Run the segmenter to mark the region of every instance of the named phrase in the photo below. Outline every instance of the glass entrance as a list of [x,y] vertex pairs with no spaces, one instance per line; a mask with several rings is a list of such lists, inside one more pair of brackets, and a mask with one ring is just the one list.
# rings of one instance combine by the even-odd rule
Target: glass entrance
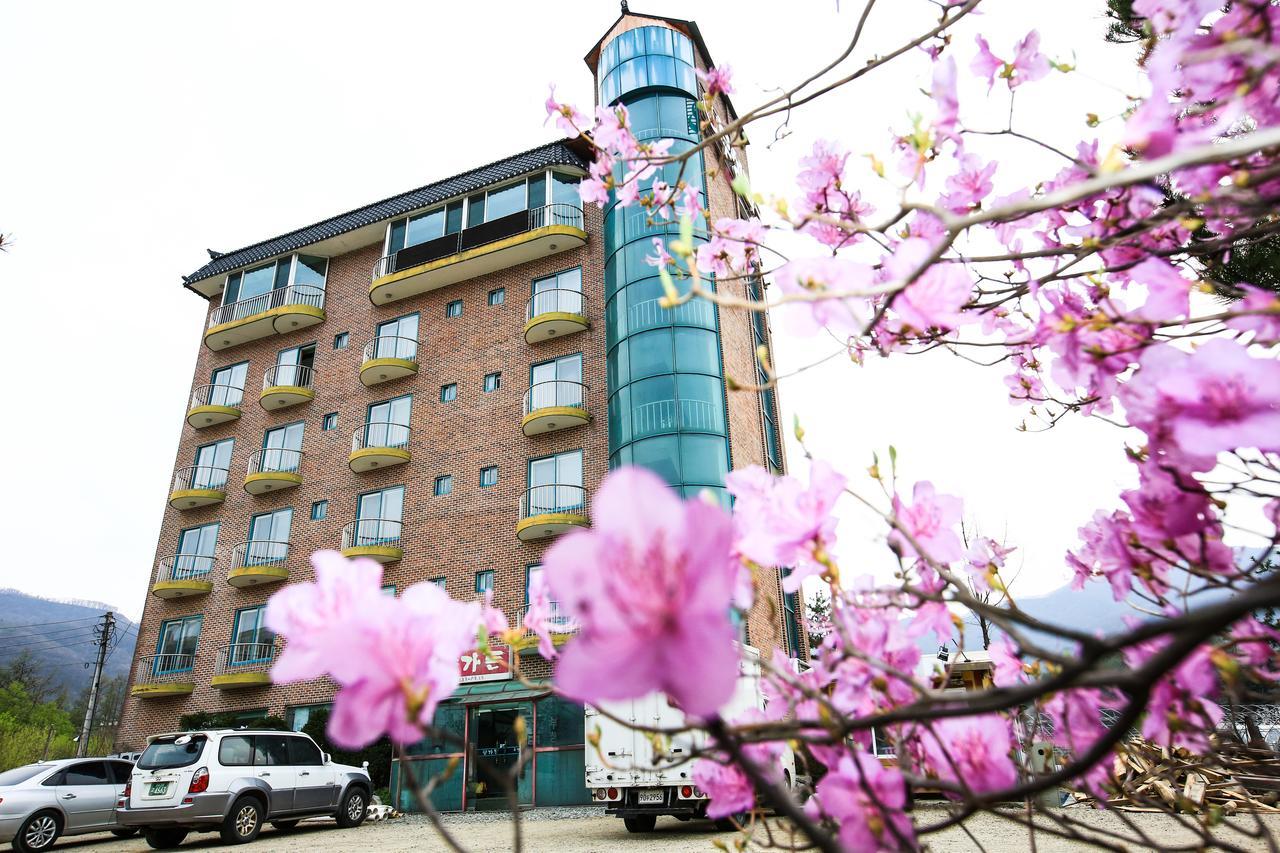
[[[468,709],[470,717],[468,724],[470,745],[477,759],[467,762],[468,801],[476,810],[505,809],[508,805],[506,785],[520,758],[520,745],[516,735],[516,719],[523,718],[525,735],[524,750],[532,750],[533,723],[531,701],[473,706]],[[517,801],[519,805],[533,805],[533,767],[531,761],[527,761],[516,776]]]

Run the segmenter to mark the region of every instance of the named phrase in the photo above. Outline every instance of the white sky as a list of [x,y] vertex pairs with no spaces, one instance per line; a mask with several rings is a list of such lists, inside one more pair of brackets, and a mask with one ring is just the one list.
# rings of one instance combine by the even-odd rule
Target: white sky
[[[614,2],[441,4],[374,2],[68,3],[7,3],[0,33],[0,233],[13,235],[12,249],[0,258],[0,349],[7,416],[0,420],[5,487],[0,493],[0,584],[41,595],[105,600],[135,618],[141,611],[207,306],[179,280],[204,262],[206,247],[227,251],[547,141],[556,133],[543,124],[547,83],[557,82],[559,96],[589,106],[592,80],[581,58],[618,14]],[[961,495],[981,528],[1024,548],[1024,592],[1046,591],[1066,577],[1061,556],[1096,507],[1112,504],[1129,475],[1116,431],[1099,423],[1073,421],[1045,435],[1015,432],[1022,413],[1006,404],[1001,373],[933,356],[872,362],[860,369],[836,361],[783,384],[785,424],[800,414],[812,448],[857,477],[875,450],[896,444],[903,480],[931,477],[941,491]],[[1017,124],[1067,145],[1088,112],[1118,115],[1123,91],[1139,94],[1132,49],[1104,44],[1103,1],[987,0],[985,16],[962,29],[954,48],[966,67],[978,25],[1001,56],[1031,27],[1039,27],[1050,56],[1077,60],[1089,78],[1055,76],[1019,97]],[[635,10],[697,19],[717,61],[735,68],[739,111],[836,52],[848,40],[860,3],[792,3],[785,12],[743,14],[754,3],[639,1]],[[769,149],[770,129],[756,128],[750,153],[756,189],[785,191],[815,137],[840,138],[854,153],[885,152],[889,127],[906,127],[906,109],[926,110],[927,58],[917,53],[793,118],[790,137]],[[858,57],[887,50],[930,24],[933,7],[922,0],[897,0],[877,6]],[[1057,169],[1025,147],[989,148],[1007,173],[1000,193]],[[883,560],[873,530],[851,515],[841,528],[843,562],[859,568]],[[1002,84],[989,98],[983,89],[961,89],[962,115],[975,126],[997,127],[1008,107]],[[827,351],[779,331],[779,363],[785,371]]]

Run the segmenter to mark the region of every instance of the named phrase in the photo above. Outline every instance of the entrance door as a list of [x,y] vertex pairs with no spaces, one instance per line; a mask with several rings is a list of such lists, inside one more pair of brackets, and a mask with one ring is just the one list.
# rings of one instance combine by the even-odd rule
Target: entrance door
[[[468,800],[475,810],[506,809],[509,805],[506,785],[510,784],[510,774],[520,760],[520,746],[516,737],[516,719],[523,717],[525,736],[525,751],[532,750],[533,719],[531,701],[473,706],[469,708],[469,730],[470,744],[478,760],[467,759]],[[533,805],[533,768],[531,758],[521,768],[515,780],[518,805]]]

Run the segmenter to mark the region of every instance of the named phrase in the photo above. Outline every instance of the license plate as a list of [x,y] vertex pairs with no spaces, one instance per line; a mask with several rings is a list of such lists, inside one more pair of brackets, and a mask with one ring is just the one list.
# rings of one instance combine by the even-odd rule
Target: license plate
[[639,790],[637,802],[640,804],[662,804],[664,801],[664,791],[660,789],[654,789],[650,790]]
[[169,784],[168,782],[154,782],[149,785],[148,795],[154,797],[159,796],[163,796],[166,794]]

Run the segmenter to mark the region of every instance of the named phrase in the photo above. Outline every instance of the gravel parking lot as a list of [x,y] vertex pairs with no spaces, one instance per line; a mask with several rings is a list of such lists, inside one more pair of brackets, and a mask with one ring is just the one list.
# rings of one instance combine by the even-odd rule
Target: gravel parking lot
[[[622,850],[714,853],[713,840],[731,842],[736,834],[716,832],[709,822],[680,822],[671,818],[661,819],[654,834],[628,835],[621,822],[595,809],[546,809],[525,814],[525,849],[533,853],[599,853]],[[268,828],[249,849],[260,853],[318,851],[387,851],[393,853],[412,851],[444,851],[448,849],[423,817],[413,816],[392,821],[366,824],[358,829],[338,830],[331,820],[309,820],[286,834]],[[985,850],[991,853],[1022,853],[1030,848],[1027,831],[999,817],[981,814],[964,825],[983,844],[980,849],[962,829],[952,829],[932,837],[929,849],[943,853]],[[512,849],[509,823],[503,813],[446,815],[446,824],[465,847],[477,853],[498,853]],[[55,850],[79,850],[83,853],[149,853],[150,849],[140,838],[117,840],[109,836],[89,836],[59,841]],[[1169,846],[1192,839],[1191,834],[1163,815],[1131,814],[1124,816]],[[1116,814],[1091,810],[1072,810],[1072,814],[1099,831],[1121,831],[1124,825]],[[1038,833],[1035,846],[1038,851],[1080,851],[1097,849],[1090,845],[1056,839]],[[192,835],[180,850],[214,849],[222,847],[216,834]],[[1248,838],[1227,828],[1219,831],[1244,850],[1268,850],[1264,841]],[[945,814],[939,807],[922,806],[916,819],[927,824],[938,820]],[[1280,816],[1267,816],[1265,825],[1280,837]],[[1252,818],[1236,818],[1236,826],[1252,825]]]

